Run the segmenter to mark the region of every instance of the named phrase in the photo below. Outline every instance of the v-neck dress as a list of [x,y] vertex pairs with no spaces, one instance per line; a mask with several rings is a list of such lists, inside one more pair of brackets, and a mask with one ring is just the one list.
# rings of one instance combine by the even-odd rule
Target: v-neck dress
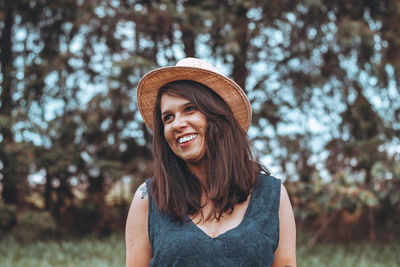
[[278,245],[279,239],[279,209],[281,181],[271,176],[259,174],[259,181],[253,191],[249,204],[242,221],[238,226],[221,234],[214,238],[210,237],[193,223],[190,219],[182,223],[172,221],[170,215],[159,211],[151,198],[151,179],[147,179],[146,183],[149,194],[148,233],[153,255],[149,266],[228,266],[270,266],[273,261],[273,255]]

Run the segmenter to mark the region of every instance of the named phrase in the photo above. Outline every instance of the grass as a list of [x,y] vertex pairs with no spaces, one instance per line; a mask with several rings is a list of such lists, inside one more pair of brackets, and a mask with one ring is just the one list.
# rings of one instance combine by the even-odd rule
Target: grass
[[345,267],[349,266],[366,267],[393,266],[400,266],[400,241],[386,243],[378,242],[372,243],[367,241],[357,242],[334,243],[324,242],[320,242],[315,245],[311,249],[307,248],[307,241],[305,237],[300,237],[297,246],[297,261],[299,267],[312,266],[320,266]]
[[13,238],[8,237],[0,241],[0,267],[7,267],[22,266],[26,267],[33,266],[37,267],[70,266],[94,266],[98,267],[107,266],[125,266],[125,245],[122,235],[113,235],[108,238],[102,239],[97,239],[90,237],[78,240],[74,239],[59,241],[42,241],[25,244],[19,244]]
[[[0,240],[0,266],[10,267],[19,266],[38,266],[42,267],[51,266],[124,266],[125,260],[125,249],[123,235],[113,235],[108,238],[102,239],[97,239],[89,237],[78,240],[72,239],[70,240],[58,241],[37,242],[25,244],[20,244],[10,237],[5,238]],[[337,243],[318,243],[311,249],[307,249],[307,237],[299,237],[297,247],[297,258],[299,267],[305,266],[309,267],[318,266],[336,266],[340,267],[355,266],[365,267],[374,266],[400,266],[400,242],[382,243],[357,242]]]

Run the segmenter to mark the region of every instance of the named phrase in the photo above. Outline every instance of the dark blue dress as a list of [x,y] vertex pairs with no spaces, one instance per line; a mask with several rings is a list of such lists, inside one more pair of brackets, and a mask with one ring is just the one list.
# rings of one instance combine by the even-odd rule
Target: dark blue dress
[[253,191],[250,202],[242,221],[238,226],[214,238],[207,235],[190,220],[181,224],[177,222],[173,222],[168,214],[159,212],[155,204],[151,199],[150,180],[146,181],[149,197],[148,229],[153,255],[149,266],[230,266],[270,266],[273,261],[273,255],[278,245],[279,237],[279,209],[281,181],[273,177],[260,174],[259,179],[260,181]]

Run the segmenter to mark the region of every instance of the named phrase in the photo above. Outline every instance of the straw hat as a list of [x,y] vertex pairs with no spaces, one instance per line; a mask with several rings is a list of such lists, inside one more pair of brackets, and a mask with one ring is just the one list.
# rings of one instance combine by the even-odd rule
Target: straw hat
[[208,87],[217,93],[228,105],[231,109],[235,118],[241,127],[246,133],[249,128],[251,123],[252,114],[249,101],[246,95],[240,86],[235,82],[219,73],[215,67],[205,61],[195,58],[185,58],[177,62],[175,66],[164,67],[156,69],[143,76],[138,85],[137,90],[137,101],[138,107],[143,119],[151,131],[153,124],[153,116],[157,95],[160,88],[164,85],[171,82],[181,80],[191,80],[202,84]]

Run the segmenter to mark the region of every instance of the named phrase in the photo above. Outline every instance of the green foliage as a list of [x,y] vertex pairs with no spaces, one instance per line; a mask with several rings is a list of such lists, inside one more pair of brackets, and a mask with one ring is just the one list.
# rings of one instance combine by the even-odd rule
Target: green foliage
[[[379,226],[377,234],[384,239],[391,239],[391,235],[399,231],[394,226],[400,219],[399,212],[399,203],[397,199],[400,186],[399,179],[391,180],[382,180],[376,181],[374,185],[368,188],[364,185],[363,180],[355,180],[350,174],[342,172],[337,174],[331,182],[323,181],[320,176],[316,173],[312,175],[310,180],[306,182],[299,181],[286,183],[287,188],[290,193],[295,214],[298,223],[309,230],[320,229],[324,229],[323,235],[327,238],[340,239],[361,239],[368,235],[369,213],[372,209],[377,214],[374,222]],[[395,197],[395,201],[390,201]],[[325,223],[328,228],[324,228]]]
[[[336,210],[343,209],[353,213],[358,211],[364,207],[376,207],[378,204],[377,192],[367,189],[362,187],[362,183],[354,181],[348,174],[341,173],[335,176],[331,183],[324,182],[316,173],[308,183],[297,182],[289,183],[288,187],[295,198],[294,205],[302,209],[310,215],[317,215],[319,216],[326,215]],[[301,218],[307,217],[307,215],[302,215]]]
[[31,242],[40,240],[44,240],[58,236],[58,230],[55,221],[48,212],[40,211],[27,211],[18,216],[17,225],[13,229],[12,234],[18,241],[23,242]]
[[101,237],[110,235],[111,233],[122,232],[124,231],[126,219],[129,207],[129,203],[121,203],[110,205],[102,205],[93,201],[94,200],[87,199],[80,204],[74,207],[69,207],[63,215],[63,219],[60,223],[60,227],[63,231],[64,235],[72,235],[82,237],[80,236],[91,234]]
[[17,219],[16,207],[11,205],[4,205],[0,204],[0,233],[2,232],[4,233],[8,231],[13,227],[16,225]]

